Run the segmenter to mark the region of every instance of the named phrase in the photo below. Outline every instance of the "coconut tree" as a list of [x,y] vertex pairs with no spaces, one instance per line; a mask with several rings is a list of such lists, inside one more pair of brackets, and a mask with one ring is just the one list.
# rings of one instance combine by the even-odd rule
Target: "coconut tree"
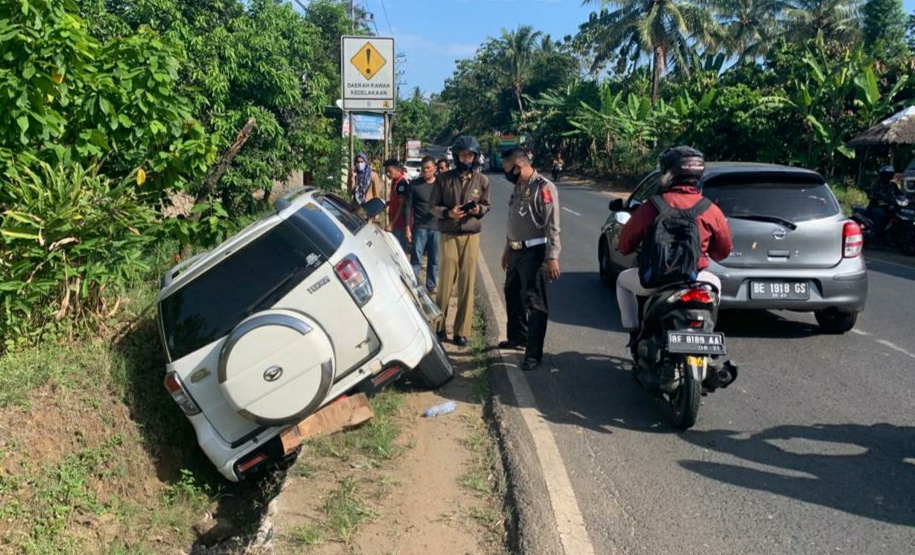
[[788,0],[789,5],[785,12],[786,33],[789,39],[803,41],[821,35],[828,40],[856,40],[861,34],[861,0]]
[[786,0],[709,0],[708,5],[719,19],[724,29],[725,36],[723,45],[728,55],[737,58],[738,63],[745,63],[766,54],[773,41],[783,30],[780,24],[785,11],[789,6]]
[[669,65],[673,64],[687,72],[692,50],[697,46],[716,47],[722,38],[720,27],[708,8],[700,4],[675,0],[585,0],[612,8],[601,14],[599,21],[603,28],[594,34],[598,54],[595,63],[604,61],[615,52],[634,57],[640,54],[650,55],[652,62],[652,102],[657,102],[660,79],[667,71]]
[[535,31],[529,26],[519,26],[516,30],[510,31],[503,28],[498,43],[503,53],[504,66],[513,90],[518,106],[520,117],[524,118],[524,108],[522,99],[524,88],[528,83],[533,65],[534,57],[540,46],[539,40],[543,34],[539,31]]

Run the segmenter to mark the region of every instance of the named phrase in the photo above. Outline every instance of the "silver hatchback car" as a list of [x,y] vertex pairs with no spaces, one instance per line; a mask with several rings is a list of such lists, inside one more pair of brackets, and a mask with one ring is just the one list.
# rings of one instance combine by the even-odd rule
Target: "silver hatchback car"
[[[868,288],[866,265],[862,254],[863,240],[859,226],[844,216],[838,202],[822,176],[815,172],[799,168],[756,163],[718,162],[708,164],[700,185],[703,195],[719,206],[727,218],[732,231],[734,248],[730,256],[719,263],[711,263],[709,270],[722,280],[721,309],[750,309],[813,312],[822,331],[828,333],[844,333],[853,329],[859,312],[864,309]],[[600,231],[598,254],[601,280],[609,287],[621,270],[637,265],[635,255],[623,256],[617,250],[620,232],[632,211],[660,191],[659,175],[655,170],[642,181],[627,200],[617,199],[610,202],[610,215]]]

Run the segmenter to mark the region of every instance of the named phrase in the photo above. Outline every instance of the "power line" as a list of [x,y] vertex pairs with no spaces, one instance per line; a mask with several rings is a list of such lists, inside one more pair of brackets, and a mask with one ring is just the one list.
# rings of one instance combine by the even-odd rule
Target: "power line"
[[380,0],[385,18],[388,26],[389,28],[390,36],[394,36],[393,28],[392,28],[390,20],[386,9],[386,5],[384,0]]

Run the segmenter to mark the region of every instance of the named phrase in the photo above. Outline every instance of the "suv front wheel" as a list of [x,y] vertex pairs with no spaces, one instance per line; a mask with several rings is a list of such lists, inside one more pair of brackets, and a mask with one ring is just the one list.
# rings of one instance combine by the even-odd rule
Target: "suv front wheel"
[[433,348],[420,362],[412,374],[428,387],[434,389],[440,387],[450,381],[454,375],[454,368],[437,337],[433,337]]
[[821,331],[828,334],[843,334],[853,329],[856,323],[858,312],[845,312],[834,309],[827,309],[815,312],[815,318],[820,327]]

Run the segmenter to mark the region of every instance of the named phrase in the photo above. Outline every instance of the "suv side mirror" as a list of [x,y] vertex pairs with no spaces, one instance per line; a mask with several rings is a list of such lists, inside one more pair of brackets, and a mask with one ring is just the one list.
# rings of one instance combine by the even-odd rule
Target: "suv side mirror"
[[376,197],[366,202],[360,206],[363,218],[369,220],[382,213],[386,206],[386,202],[382,199]]
[[615,212],[620,212],[625,210],[624,200],[620,198],[615,198],[609,202],[609,210]]

